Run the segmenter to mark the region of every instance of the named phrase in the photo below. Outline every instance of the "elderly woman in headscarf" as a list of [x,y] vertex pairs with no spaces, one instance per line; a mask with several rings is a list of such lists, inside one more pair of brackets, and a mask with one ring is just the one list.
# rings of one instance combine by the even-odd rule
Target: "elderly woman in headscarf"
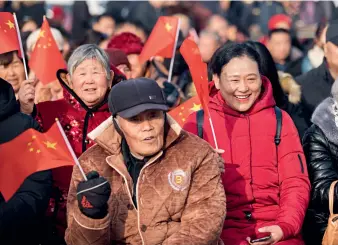
[[[94,144],[86,135],[94,129],[110,116],[109,109],[107,103],[107,97],[111,87],[114,74],[110,69],[109,59],[104,51],[94,44],[87,44],[79,47],[74,51],[68,61],[67,70],[58,70],[57,75],[58,79],[64,88],[64,98],[56,101],[48,101],[34,105],[34,88],[32,79],[24,81],[19,92],[19,99],[22,113],[32,114],[46,132],[58,118],[73,149],[76,155],[79,156],[87,149]],[[58,230],[60,237],[63,237],[66,226],[66,201],[72,170],[72,168],[60,168],[53,170],[53,175],[55,190],[55,204],[52,200],[49,211],[55,219],[52,222]]]

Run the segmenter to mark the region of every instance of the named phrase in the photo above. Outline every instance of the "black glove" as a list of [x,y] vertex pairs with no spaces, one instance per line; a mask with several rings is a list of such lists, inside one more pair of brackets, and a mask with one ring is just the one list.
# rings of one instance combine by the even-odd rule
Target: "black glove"
[[164,88],[162,89],[165,95],[167,104],[170,107],[174,107],[176,104],[179,98],[179,93],[176,87],[171,83],[165,81],[163,84]]
[[87,174],[87,181],[83,181],[78,184],[77,191],[77,198],[79,207],[82,213],[88,217],[95,219],[102,219],[107,215],[108,211],[108,205],[107,203],[111,193],[111,188],[109,182],[104,178],[99,176],[99,174],[95,170]]

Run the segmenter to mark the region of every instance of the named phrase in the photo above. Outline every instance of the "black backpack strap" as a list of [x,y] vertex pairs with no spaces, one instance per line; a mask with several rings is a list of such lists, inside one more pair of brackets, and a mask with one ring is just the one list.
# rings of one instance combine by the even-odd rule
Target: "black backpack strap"
[[203,132],[204,116],[204,112],[203,110],[199,110],[198,112],[197,110],[196,116],[197,122],[198,136],[203,139]]
[[281,141],[281,137],[282,121],[282,112],[280,108],[276,106],[274,108],[276,116],[277,125],[276,128],[276,132],[274,140],[277,147],[280,143]]

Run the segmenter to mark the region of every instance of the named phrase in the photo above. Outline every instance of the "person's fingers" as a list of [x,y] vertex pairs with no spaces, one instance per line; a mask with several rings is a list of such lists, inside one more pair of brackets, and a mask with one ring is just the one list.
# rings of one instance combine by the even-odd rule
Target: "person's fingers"
[[27,94],[31,93],[35,93],[35,89],[32,87],[28,87],[27,90],[26,88],[24,93]]
[[216,153],[221,154],[223,154],[225,151],[222,149],[214,149]]
[[34,94],[29,94],[26,96],[26,100],[29,102],[30,102],[34,101],[35,97]]
[[33,92],[29,92],[31,93],[26,93],[23,97],[23,101],[24,99],[23,103],[24,101],[35,97],[35,93]]
[[272,226],[264,226],[266,227],[262,227],[257,230],[261,233],[270,233],[274,231],[274,227]]
[[34,79],[28,79],[23,81],[21,86],[32,85],[34,85],[35,81]]

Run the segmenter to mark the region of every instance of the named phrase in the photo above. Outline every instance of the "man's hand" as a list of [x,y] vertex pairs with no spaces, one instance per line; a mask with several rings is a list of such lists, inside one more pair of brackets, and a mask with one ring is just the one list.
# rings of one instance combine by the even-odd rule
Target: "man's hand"
[[251,243],[251,238],[248,237],[247,240],[250,243],[248,244],[259,245],[271,245],[275,244],[280,241],[283,237],[283,235],[284,235],[282,230],[279,226],[275,225],[271,226],[268,226],[258,229],[259,232],[264,233],[269,233],[271,234],[271,238],[269,240],[261,242],[253,243]]
[[21,112],[29,115],[33,112],[35,95],[35,86],[37,82],[37,79],[30,79],[23,81],[19,90],[18,95],[18,99],[20,103],[20,108]]
[[87,176],[88,181],[83,181],[78,184],[77,191],[77,197],[79,208],[83,214],[90,218],[97,219],[101,219],[105,217],[108,213],[108,205],[107,203],[111,193],[111,188],[109,182],[104,178],[99,176],[99,174],[95,171],[91,171]]

